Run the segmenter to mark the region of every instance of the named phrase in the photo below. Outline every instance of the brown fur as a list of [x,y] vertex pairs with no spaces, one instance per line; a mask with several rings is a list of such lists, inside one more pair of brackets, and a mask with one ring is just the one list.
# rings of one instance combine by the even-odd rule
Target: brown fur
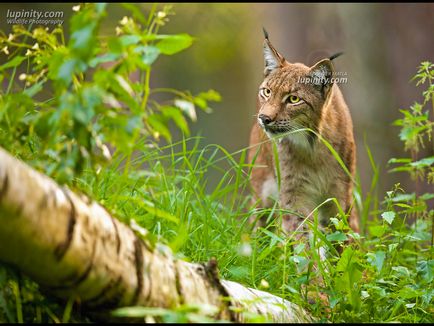
[[[254,192],[255,202],[261,202],[262,207],[271,207],[274,201],[267,195],[275,189],[275,168],[271,141],[255,146],[271,137],[275,138],[280,163],[281,181],[281,188],[278,195],[280,207],[292,211],[283,217],[283,229],[289,233],[295,231],[306,216],[327,198],[336,197],[343,209],[349,212],[352,206],[352,181],[327,148],[315,135],[309,132],[293,132],[297,128],[310,128],[330,143],[339,155],[354,179],[356,161],[352,122],[350,113],[338,85],[330,82],[300,84],[299,78],[316,76],[333,77],[333,66],[329,59],[322,60],[312,67],[299,63],[289,63],[274,49],[267,37],[264,43],[265,77],[259,89],[266,89],[258,93],[257,110],[258,121],[254,125],[251,132],[249,158],[250,162],[254,161],[255,165],[252,171],[251,182]],[[332,203],[322,206],[319,212],[321,225],[326,225],[337,212],[336,205]],[[354,208],[350,213],[349,222],[354,231],[359,232],[358,221]],[[295,104],[288,102],[288,95],[294,95],[303,101]],[[269,96],[263,95],[270,90]]]

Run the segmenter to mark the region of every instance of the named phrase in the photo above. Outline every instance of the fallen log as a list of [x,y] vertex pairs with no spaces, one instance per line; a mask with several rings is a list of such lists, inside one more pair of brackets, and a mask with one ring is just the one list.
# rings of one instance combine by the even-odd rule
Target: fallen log
[[75,296],[88,311],[101,320],[111,320],[110,310],[126,306],[138,306],[172,308],[181,305],[207,304],[218,308],[212,318],[241,322],[246,320],[243,311],[267,316],[272,322],[309,322],[313,319],[300,307],[283,299],[265,292],[245,287],[237,283],[219,279],[216,262],[212,260],[207,264],[194,264],[175,259],[163,245],[151,246],[145,237],[139,236],[129,227],[113,217],[106,209],[86,196],[77,194],[65,187],[61,187],[48,177],[29,167],[0,148],[0,261],[14,266],[39,284],[45,292],[63,300]]

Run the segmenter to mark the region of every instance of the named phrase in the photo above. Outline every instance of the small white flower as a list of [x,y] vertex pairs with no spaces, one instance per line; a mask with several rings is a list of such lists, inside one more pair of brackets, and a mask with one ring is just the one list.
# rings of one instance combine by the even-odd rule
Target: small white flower
[[2,48],[1,52],[3,52],[7,55],[9,55],[8,46],[6,46]]
[[33,47],[32,48],[32,49],[37,50],[39,49],[39,44],[37,43],[35,43]]
[[145,318],[145,323],[150,323],[155,324],[156,322],[155,318],[151,316],[147,315]]
[[104,143],[102,146],[102,151],[103,155],[107,160],[111,160],[111,154],[108,148]]
[[157,13],[157,17],[160,19],[165,18],[167,16],[165,12],[164,11],[160,11]]
[[363,299],[370,297],[369,293],[366,291],[361,291],[361,295]]
[[264,279],[262,279],[260,283],[260,286],[265,289],[269,288],[269,283]]
[[238,253],[243,256],[250,256],[252,253],[252,249],[250,244],[246,242],[243,242],[238,249]]
[[21,81],[26,79],[27,77],[28,76],[24,73],[23,73],[19,75],[19,80],[21,80]]
[[73,6],[72,9],[73,11],[78,12],[80,9],[80,5],[75,5],[77,6]]
[[27,49],[26,54],[25,52],[25,56],[28,56],[32,54],[32,50],[31,52],[30,49]]
[[126,25],[127,24],[129,20],[127,16],[124,16],[120,22],[121,25]]
[[116,35],[118,35],[122,34],[122,30],[118,25],[115,29],[116,33]]
[[10,41],[11,41],[16,37],[14,35],[10,33],[7,40]]

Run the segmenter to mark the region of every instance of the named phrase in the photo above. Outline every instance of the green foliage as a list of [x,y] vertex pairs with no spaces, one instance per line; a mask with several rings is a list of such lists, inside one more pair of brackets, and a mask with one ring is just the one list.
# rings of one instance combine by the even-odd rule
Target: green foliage
[[425,147],[425,143],[432,142],[434,147],[433,135],[434,119],[429,117],[429,106],[431,103],[432,115],[434,118],[434,66],[431,62],[425,61],[420,65],[416,75],[411,79],[416,81],[416,85],[423,85],[427,84],[427,88],[423,92],[423,103],[416,102],[408,109],[400,110],[404,117],[395,121],[394,124],[401,127],[400,138],[404,143],[406,150],[410,150],[412,154],[412,158],[390,159],[389,164],[399,164],[399,166],[392,169],[392,171],[406,171],[410,173],[414,179],[425,179],[430,183],[434,183],[434,156],[427,157],[417,160],[416,156],[420,149]]
[[[74,177],[79,177],[85,168],[90,168],[96,172],[106,165],[112,156],[110,149],[130,155],[136,150],[145,151],[144,139],[157,140],[163,136],[168,142],[173,138],[168,125],[170,121],[186,136],[190,133],[186,117],[196,121],[196,107],[209,112],[208,102],[221,100],[219,94],[212,90],[194,95],[187,91],[178,91],[171,89],[150,89],[150,76],[152,65],[160,56],[176,54],[192,45],[194,38],[185,33],[171,35],[159,34],[159,28],[165,25],[171,12],[171,6],[164,6],[159,12],[154,4],[146,18],[135,5],[125,5],[136,19],[125,16],[119,23],[111,35],[101,35],[99,29],[106,14],[104,4],[88,4],[80,7],[70,22],[69,40],[65,41],[64,31],[60,26],[51,30],[38,27],[30,31],[19,25],[13,26],[13,34],[0,36],[0,46],[8,57],[8,61],[0,67],[0,78],[7,89],[0,89],[0,141],[8,149],[61,182],[71,183]],[[153,99],[153,94],[162,92],[171,93],[173,97],[161,103]]]
[[[259,211],[250,209],[250,197],[238,195],[248,188],[250,164],[246,164],[246,150],[230,154],[218,146],[210,145],[200,150],[200,138],[193,138],[158,149],[150,150],[132,162],[130,178],[120,174],[118,168],[103,170],[99,180],[87,174],[78,186],[105,204],[127,223],[133,215],[137,223],[149,229],[152,242],[158,241],[168,244],[177,257],[196,262],[202,262],[216,256],[222,277],[281,296],[304,307],[321,321],[348,322],[432,322],[432,307],[434,262],[432,256],[430,222],[423,219],[408,225],[409,216],[427,209],[416,196],[406,195],[398,186],[387,193],[379,212],[370,212],[371,219],[367,221],[367,235],[359,235],[350,229],[345,214],[333,217],[328,228],[319,231],[317,220],[305,220],[314,238],[297,240],[283,235],[279,230],[279,215],[286,212],[276,208],[261,210],[265,214],[271,215],[271,224],[252,233],[247,221],[250,216]],[[183,322],[192,321],[188,313],[176,309],[151,311],[139,307],[116,312],[125,315],[152,316],[162,321],[175,320]],[[217,169],[222,181],[209,193],[205,192],[206,176],[209,169]],[[319,292],[329,297],[326,304],[319,301],[309,303]],[[321,260],[319,253],[323,249],[327,254],[327,260]],[[336,245],[344,246],[341,254],[336,249]],[[150,166],[145,170],[139,169],[144,165]]]

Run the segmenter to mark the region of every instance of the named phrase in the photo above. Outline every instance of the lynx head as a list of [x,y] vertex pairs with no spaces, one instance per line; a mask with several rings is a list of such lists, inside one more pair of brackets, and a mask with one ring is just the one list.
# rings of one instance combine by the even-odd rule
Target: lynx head
[[276,50],[269,40],[268,35],[264,29],[265,38],[264,43],[264,56],[265,64],[264,75],[265,77],[259,88],[258,99],[258,122],[270,137],[297,129],[306,128],[317,130],[322,114],[322,110],[327,100],[333,86],[332,82],[333,67],[331,61],[332,58],[322,60],[310,67],[300,63],[290,63]]

